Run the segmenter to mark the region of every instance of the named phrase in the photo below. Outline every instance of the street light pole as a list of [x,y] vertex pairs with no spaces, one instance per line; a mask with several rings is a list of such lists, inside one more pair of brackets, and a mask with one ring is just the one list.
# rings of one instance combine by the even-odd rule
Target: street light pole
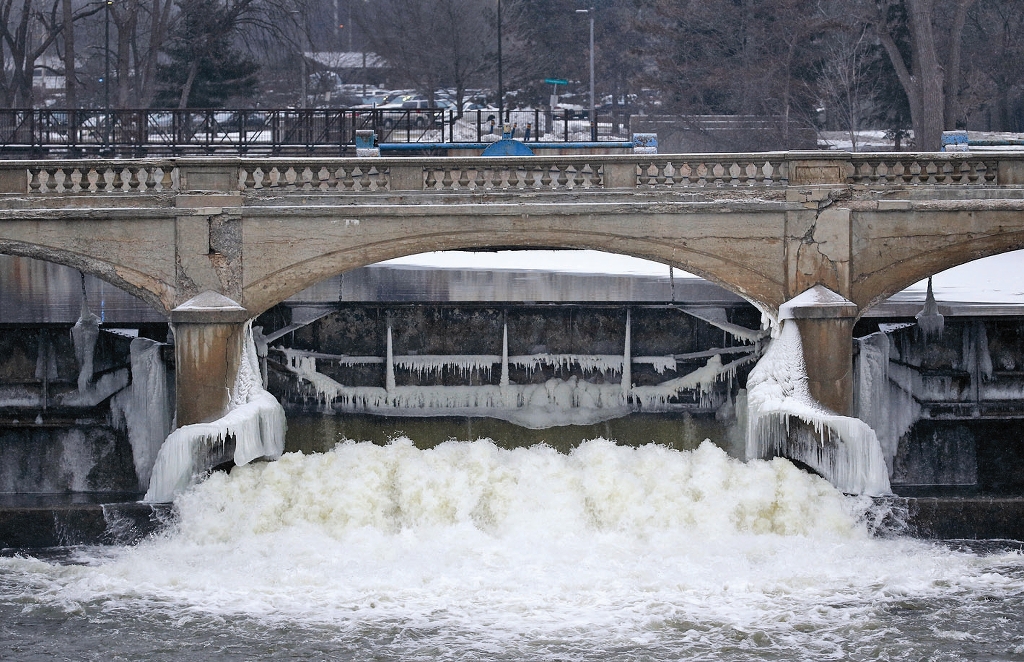
[[594,6],[588,9],[576,10],[576,13],[588,14],[589,20],[589,69],[590,81],[589,90],[590,98],[589,115],[591,127],[591,141],[597,142],[597,120],[595,112],[595,79],[594,56]]
[[502,129],[502,134],[504,130],[504,116],[503,93],[502,54],[502,29],[501,6],[501,0],[497,0],[497,22],[498,44],[498,105],[499,113],[498,122]]
[[105,7],[105,59],[104,82],[104,106],[105,110],[109,115],[110,107],[110,46],[109,42],[110,38],[110,10],[114,0],[106,0]]

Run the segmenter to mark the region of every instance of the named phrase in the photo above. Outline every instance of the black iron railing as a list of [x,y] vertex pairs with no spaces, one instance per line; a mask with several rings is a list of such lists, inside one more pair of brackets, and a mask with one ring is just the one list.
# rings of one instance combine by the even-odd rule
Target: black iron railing
[[[61,155],[78,156],[102,155],[131,157],[201,154],[346,154],[354,148],[356,130],[373,129],[380,143],[473,143],[496,139],[502,133],[496,110],[474,110],[459,116],[452,110],[436,109],[347,108],[343,109],[277,109],[263,110],[191,109],[130,109],[122,110],[0,109],[0,157]],[[528,141],[587,141],[590,136],[589,120],[566,109],[549,116],[539,110],[509,111],[506,123],[515,127],[515,138]],[[602,134],[603,139],[618,139],[609,129]]]

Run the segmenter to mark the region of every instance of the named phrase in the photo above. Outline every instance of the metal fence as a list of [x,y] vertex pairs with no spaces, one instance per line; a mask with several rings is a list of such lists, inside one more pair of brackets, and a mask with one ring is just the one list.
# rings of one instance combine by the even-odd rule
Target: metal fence
[[[70,110],[50,109],[0,109],[0,156],[146,156],[216,154],[304,154],[343,155],[354,150],[356,130],[373,129],[380,143],[478,143],[497,139],[502,133],[496,110],[474,110],[459,116],[452,110],[434,109],[347,108],[343,109],[287,109],[265,110],[187,109]],[[506,113],[506,123],[514,128],[514,138],[527,141],[566,142],[590,140],[590,124],[587,118],[567,110],[549,114],[539,110],[517,110]],[[599,124],[602,140],[621,140],[611,123]]]

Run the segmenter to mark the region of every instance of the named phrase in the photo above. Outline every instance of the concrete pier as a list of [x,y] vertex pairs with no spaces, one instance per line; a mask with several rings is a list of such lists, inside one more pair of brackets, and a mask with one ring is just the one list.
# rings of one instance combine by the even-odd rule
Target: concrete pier
[[176,385],[176,427],[216,420],[226,413],[237,375],[242,352],[244,325],[248,317],[244,307],[216,292],[204,292],[171,311],[170,319],[175,341]]

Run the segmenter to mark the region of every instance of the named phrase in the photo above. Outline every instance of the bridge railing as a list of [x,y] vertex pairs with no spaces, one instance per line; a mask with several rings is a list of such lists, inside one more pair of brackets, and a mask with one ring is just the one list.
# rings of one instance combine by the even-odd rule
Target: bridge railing
[[564,155],[513,157],[314,158],[181,158],[173,159],[0,161],[0,193],[37,194],[132,194],[176,191],[267,192],[305,191],[371,193],[397,191],[467,192],[488,191],[663,190],[714,188],[773,188],[812,185],[830,185],[882,188],[925,186],[1024,186],[1024,154],[860,154],[794,152],[786,153],[678,155]]

